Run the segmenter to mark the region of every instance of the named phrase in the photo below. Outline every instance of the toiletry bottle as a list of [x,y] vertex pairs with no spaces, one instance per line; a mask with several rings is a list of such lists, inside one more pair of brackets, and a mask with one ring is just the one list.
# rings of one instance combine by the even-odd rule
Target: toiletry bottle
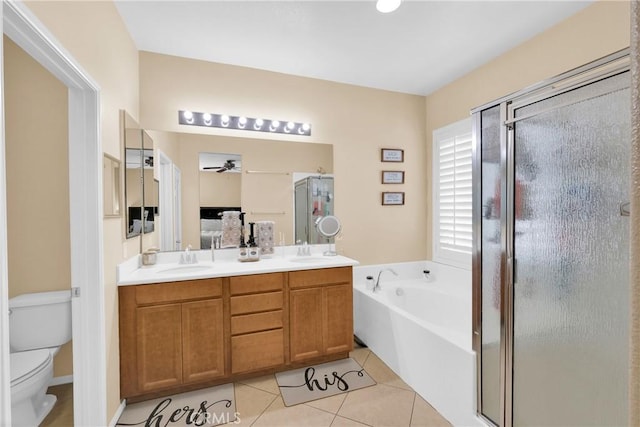
[[250,221],[250,235],[247,246],[248,248],[248,255],[247,257],[249,261],[258,261],[260,258],[260,253],[259,248],[255,242],[254,233],[254,229],[255,223]]

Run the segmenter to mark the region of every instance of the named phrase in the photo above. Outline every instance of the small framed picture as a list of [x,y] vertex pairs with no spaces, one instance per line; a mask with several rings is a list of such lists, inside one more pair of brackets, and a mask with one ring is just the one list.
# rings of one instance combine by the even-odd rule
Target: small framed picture
[[404,150],[400,149],[395,149],[381,148],[381,162],[404,162]]
[[404,184],[404,180],[405,172],[403,171],[382,171],[382,184]]
[[382,192],[382,205],[404,205],[405,197],[405,192]]

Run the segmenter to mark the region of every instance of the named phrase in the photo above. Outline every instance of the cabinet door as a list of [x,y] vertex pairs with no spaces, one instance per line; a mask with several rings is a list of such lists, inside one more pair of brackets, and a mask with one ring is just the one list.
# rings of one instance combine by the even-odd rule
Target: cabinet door
[[353,310],[352,306],[353,292],[353,287],[349,284],[344,285],[330,286],[323,288],[323,349],[325,354],[344,352],[352,350],[353,336]]
[[323,312],[322,307],[323,291],[321,287],[313,288],[293,290],[290,291],[290,353],[292,362],[314,357],[321,356],[323,352],[323,343],[322,322]]
[[184,383],[203,381],[220,377],[225,375],[223,327],[223,304],[222,299],[209,299],[211,300],[196,301],[182,304],[183,366]]
[[136,308],[137,320],[137,336],[136,341],[137,355],[138,387],[139,391],[150,391],[182,384],[182,370],[181,303]]

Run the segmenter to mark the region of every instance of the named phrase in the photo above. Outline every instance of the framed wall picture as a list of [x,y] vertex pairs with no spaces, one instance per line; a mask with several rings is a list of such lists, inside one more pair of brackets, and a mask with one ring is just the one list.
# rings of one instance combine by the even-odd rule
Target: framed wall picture
[[405,178],[405,171],[382,171],[382,184],[404,184]]
[[405,197],[405,192],[382,192],[382,205],[404,205]]
[[395,149],[381,148],[381,162],[404,162],[404,150],[400,149]]

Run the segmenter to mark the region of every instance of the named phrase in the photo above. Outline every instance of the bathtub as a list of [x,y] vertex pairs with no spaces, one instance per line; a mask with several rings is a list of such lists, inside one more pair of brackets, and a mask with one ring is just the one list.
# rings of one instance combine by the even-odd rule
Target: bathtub
[[[475,354],[472,350],[471,293],[471,272],[433,263],[418,262],[358,267],[354,268],[354,334],[409,385],[454,425],[466,426],[475,425],[485,425],[475,416]],[[400,276],[394,277],[389,271],[382,274],[380,282],[382,290],[374,293],[366,288],[365,278],[368,274],[375,277],[382,268],[393,268]],[[432,280],[426,281],[421,273],[425,269],[432,271]]]

